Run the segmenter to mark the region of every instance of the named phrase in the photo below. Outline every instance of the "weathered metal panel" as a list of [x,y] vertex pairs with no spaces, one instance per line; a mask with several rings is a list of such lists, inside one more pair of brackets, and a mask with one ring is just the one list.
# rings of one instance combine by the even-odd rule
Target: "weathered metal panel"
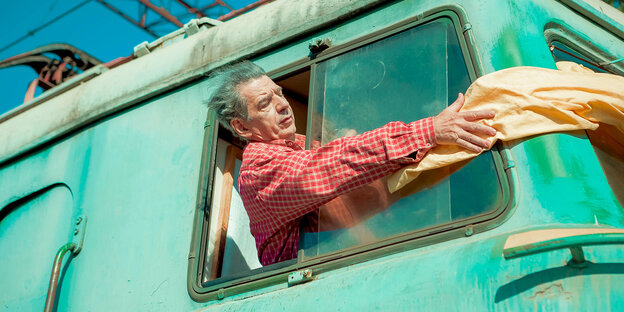
[[[32,257],[42,260],[34,277],[46,280],[43,289],[38,289],[31,295],[44,297],[55,250],[71,240],[73,219],[79,214],[87,215],[89,222],[83,248],[79,255],[67,261],[61,276],[58,296],[58,311],[106,311],[124,309],[137,311],[146,310],[188,310],[198,305],[189,299],[186,290],[187,258],[195,199],[207,107],[203,102],[205,85],[198,83],[153,100],[94,125],[43,150],[0,170],[0,202],[6,203],[8,198],[13,198],[50,181],[66,183],[72,190],[74,204],[60,208],[53,217],[65,219],[66,228],[59,226],[44,228],[52,234],[60,233],[66,241],[48,244],[38,252],[12,237],[3,237],[2,243],[29,250]],[[20,273],[35,269],[11,265],[3,276],[4,281],[23,280]],[[18,224],[29,220],[1,219],[0,226],[15,231]],[[0,293],[12,294],[13,283],[1,283]],[[47,242],[27,232],[21,234],[29,240]],[[10,251],[4,256],[14,257]],[[7,302],[7,309],[14,307]],[[22,297],[9,299],[20,301]],[[12,264],[2,261],[3,266]]]
[[[431,310],[440,311],[523,311],[527,310],[550,311],[618,311],[624,308],[624,303],[619,299],[624,295],[622,269],[624,265],[617,261],[624,255],[621,248],[597,248],[589,250],[593,263],[586,269],[580,270],[568,267],[569,253],[565,251],[509,261],[503,260],[500,256],[506,235],[486,238],[468,238],[416,250],[318,275],[315,280],[296,286],[262,294],[246,294],[221,301],[201,311],[274,311],[278,310],[393,311]],[[604,274],[611,274],[605,279]]]
[[66,185],[56,184],[32,194],[17,198],[10,204],[1,206],[0,216],[4,216],[7,210],[12,210],[0,221],[0,252],[1,256],[0,275],[3,281],[0,285],[0,311],[28,311],[43,310],[50,276],[51,266],[56,250],[71,239],[72,225],[70,221],[75,209],[71,191]]
[[[624,310],[623,249],[617,246],[585,247],[587,259],[593,262],[583,269],[568,267],[569,251],[555,251],[509,260],[503,259],[503,246],[509,234],[547,227],[606,226],[624,228],[624,213],[608,185],[585,133],[552,134],[508,143],[505,151],[516,166],[510,169],[516,186],[513,206],[504,223],[489,231],[317,274],[309,282],[288,288],[288,281],[211,302],[195,303],[187,292],[186,275],[207,107],[203,104],[210,82],[203,81],[169,92],[222,63],[271,47],[276,48],[254,59],[267,70],[274,70],[307,57],[309,40],[329,36],[334,44],[345,44],[379,29],[455,1],[396,1],[379,7],[345,23],[307,32],[340,17],[346,21],[352,12],[379,3],[375,1],[303,1],[293,5],[288,1],[277,1],[243,17],[201,32],[100,75],[86,83],[0,123],[0,209],[15,200],[54,183],[67,184],[72,191],[73,208],[56,216],[70,224],[79,213],[88,216],[89,223],[83,251],[66,265],[59,292],[59,311],[185,311],[199,309],[213,311],[333,310],[530,310]],[[546,23],[558,20],[591,39],[594,44],[616,55],[624,55],[623,42],[557,1],[489,1],[457,1],[466,13],[477,48],[482,73],[519,65],[554,67],[543,33]],[[0,223],[0,230],[18,223],[5,218]],[[16,270],[2,279],[21,278]],[[0,294],[14,284],[2,283]],[[283,46],[274,46],[286,39],[293,39]]]

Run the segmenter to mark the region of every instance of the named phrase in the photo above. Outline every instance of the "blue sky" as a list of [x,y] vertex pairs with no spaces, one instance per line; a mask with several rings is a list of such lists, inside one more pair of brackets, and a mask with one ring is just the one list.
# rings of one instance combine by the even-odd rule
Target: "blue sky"
[[[155,37],[129,22],[96,1],[91,0],[77,9],[25,39],[12,45],[0,52],[0,60],[52,43],[68,43],[88,53],[104,63],[120,57],[132,54],[134,46],[144,41],[154,41]],[[43,25],[55,17],[86,0],[24,0],[18,1],[0,0],[1,7],[0,14],[1,28],[0,39],[0,49],[31,31]],[[0,89],[2,96],[0,103],[0,115],[22,104],[28,84],[38,76],[34,70],[26,66],[0,69]],[[106,0],[129,15],[136,18],[138,7],[138,0]],[[256,1],[252,0],[224,0],[228,4],[236,9]],[[186,2],[194,5],[199,2],[203,5],[212,1],[188,0]],[[171,1],[151,0],[156,5],[166,4]],[[228,12],[218,8],[213,10],[215,14],[220,15]],[[160,28],[168,33],[168,28],[174,26],[164,25]],[[192,16],[179,20],[185,24]],[[156,14],[150,10],[148,17]]]

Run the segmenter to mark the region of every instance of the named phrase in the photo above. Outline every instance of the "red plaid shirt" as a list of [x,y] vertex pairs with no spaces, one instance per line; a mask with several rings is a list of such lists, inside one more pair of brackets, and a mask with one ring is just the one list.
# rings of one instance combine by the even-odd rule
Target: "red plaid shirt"
[[304,150],[305,137],[297,134],[295,141],[285,140],[277,140],[269,142],[251,142],[244,148],[242,164],[239,175],[239,190],[250,220],[250,230],[255,239],[259,258],[263,266],[297,257],[300,224],[304,216],[317,211],[320,206],[341,195],[366,185],[406,165],[418,162],[435,143],[432,117],[406,124],[401,122],[392,122],[380,128],[355,136],[340,138],[320,147],[314,147],[310,150]]

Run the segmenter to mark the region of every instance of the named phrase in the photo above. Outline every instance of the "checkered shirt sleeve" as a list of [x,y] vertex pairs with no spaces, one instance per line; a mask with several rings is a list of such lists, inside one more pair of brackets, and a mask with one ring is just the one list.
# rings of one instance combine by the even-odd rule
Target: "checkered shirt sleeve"
[[392,122],[380,128],[355,136],[340,138],[313,150],[303,150],[304,136],[299,136],[295,141],[283,140],[268,142],[252,142],[244,149],[242,166],[239,175],[239,188],[243,202],[249,216],[251,232],[255,239],[260,262],[265,265],[297,257],[300,223],[304,216],[336,197],[368,184],[406,165],[418,162],[435,143],[432,117],[406,124],[401,122]]

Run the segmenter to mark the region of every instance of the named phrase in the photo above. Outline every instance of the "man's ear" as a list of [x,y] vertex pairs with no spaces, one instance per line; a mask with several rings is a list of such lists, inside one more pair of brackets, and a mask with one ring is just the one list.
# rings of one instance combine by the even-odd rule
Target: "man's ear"
[[251,138],[252,134],[251,130],[249,128],[248,129],[246,124],[242,119],[238,118],[233,118],[233,119],[229,121],[231,126],[237,134],[244,138],[249,139]]

